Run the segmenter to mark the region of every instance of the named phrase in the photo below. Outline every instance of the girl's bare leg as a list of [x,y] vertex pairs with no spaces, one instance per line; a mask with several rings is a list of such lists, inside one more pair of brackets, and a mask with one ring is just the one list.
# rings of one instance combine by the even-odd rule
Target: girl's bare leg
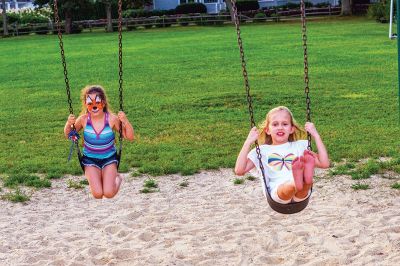
[[300,191],[303,190],[304,176],[304,161],[303,163],[304,158],[301,156],[302,157],[297,157],[292,163],[292,171],[294,179],[294,183],[296,188],[296,191]]
[[90,189],[92,194],[94,198],[98,199],[102,199],[103,197],[103,191],[102,178],[101,176],[102,174],[100,169],[96,167],[92,166],[85,166],[85,175],[89,183]]
[[279,185],[277,192],[278,197],[283,200],[287,201],[292,199],[296,192],[295,184],[292,182],[286,182],[286,183]]
[[315,165],[315,160],[312,154],[307,150],[305,151],[304,152],[304,183],[307,184],[312,184],[313,182],[314,171]]
[[112,198],[116,195],[119,190],[120,185],[122,180],[120,176],[118,175],[117,170],[117,166],[115,162],[104,167],[102,171],[103,182],[103,186],[104,196],[108,198]]

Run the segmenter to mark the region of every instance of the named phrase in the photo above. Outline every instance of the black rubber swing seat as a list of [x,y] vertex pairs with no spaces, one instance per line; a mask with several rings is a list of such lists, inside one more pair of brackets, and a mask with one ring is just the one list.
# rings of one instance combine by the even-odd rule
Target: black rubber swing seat
[[310,197],[312,193],[304,200],[299,202],[293,202],[288,204],[284,204],[274,201],[271,197],[270,193],[268,191],[266,194],[268,203],[273,210],[279,213],[286,214],[292,214],[297,213],[301,211],[307,207],[309,200]]

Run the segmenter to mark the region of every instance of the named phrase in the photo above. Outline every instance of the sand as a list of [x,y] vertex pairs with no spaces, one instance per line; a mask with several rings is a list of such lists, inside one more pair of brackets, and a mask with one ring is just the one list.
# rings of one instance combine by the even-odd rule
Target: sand
[[[278,214],[271,210],[263,197],[260,182],[247,180],[243,185],[234,185],[232,181],[235,177],[231,168],[215,171],[209,171],[186,177],[175,175],[158,177],[160,192],[145,194],[139,192],[147,176],[133,178],[126,174],[120,193],[113,199],[94,200],[87,189],[81,190],[67,188],[67,179],[79,180],[83,177],[69,177],[53,181],[53,188],[38,190],[31,196],[31,200],[25,204],[0,201],[0,265],[400,265],[400,191],[389,187],[395,180],[376,176],[366,181],[372,189],[356,191],[351,188],[355,181],[346,176],[328,177],[325,172],[319,172],[309,206],[301,213],[289,215]],[[179,186],[184,178],[188,179],[188,187]]]

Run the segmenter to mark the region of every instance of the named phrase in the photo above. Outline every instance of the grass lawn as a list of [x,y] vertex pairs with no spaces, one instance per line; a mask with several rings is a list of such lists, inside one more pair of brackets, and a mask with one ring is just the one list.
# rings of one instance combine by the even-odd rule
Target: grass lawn
[[[121,169],[125,171],[137,166],[140,171],[155,175],[173,173],[191,174],[198,170],[234,166],[236,157],[249,130],[249,118],[235,31],[232,26],[219,27],[182,27],[125,32],[123,36],[124,59],[124,107],[135,129],[137,138],[132,144],[125,141]],[[312,117],[328,149],[331,158],[337,161],[343,158],[354,159],[382,156],[398,156],[400,143],[398,122],[397,51],[396,42],[387,39],[387,25],[361,18],[314,21],[308,23],[309,63]],[[69,113],[61,64],[57,36],[26,36],[0,40],[0,93],[0,174],[45,173],[52,175],[63,173],[81,174],[76,158],[71,162],[67,162],[70,143],[63,138],[63,127]],[[303,90],[303,57],[300,22],[292,23],[249,25],[241,26],[251,88],[254,98],[255,121],[261,122],[268,110],[278,105],[286,105],[294,112],[296,119],[303,124],[305,120],[305,102]],[[118,108],[118,79],[117,34],[88,33],[64,37],[74,110],[77,115],[80,109],[79,95],[81,88],[88,84],[100,84],[106,87],[110,103]]]

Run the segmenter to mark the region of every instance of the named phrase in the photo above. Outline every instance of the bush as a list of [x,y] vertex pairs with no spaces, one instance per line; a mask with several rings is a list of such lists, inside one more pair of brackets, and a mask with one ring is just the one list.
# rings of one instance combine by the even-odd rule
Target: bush
[[41,35],[46,35],[49,31],[49,27],[46,25],[38,25],[40,26],[35,26],[34,29],[35,33]]
[[[381,2],[382,3],[377,3],[370,5],[367,12],[367,16],[370,18],[374,18],[377,21],[382,23],[386,23],[389,22],[390,12],[390,4],[385,4]],[[396,10],[396,9],[397,8],[393,9]]]
[[190,3],[186,4],[182,4],[177,6],[175,10],[176,12],[176,14],[181,14],[200,13],[207,13],[207,8],[204,4],[200,3]]
[[255,22],[265,22],[267,17],[265,13],[261,12],[258,13],[254,16]]
[[236,5],[238,12],[253,10],[258,10],[260,8],[257,0],[243,0],[236,2]]
[[160,27],[158,28],[165,27],[169,27],[173,24],[172,23],[176,22],[176,19],[174,18],[168,18],[167,16],[163,16],[156,19],[156,27]]
[[178,23],[182,26],[188,26],[190,21],[191,21],[191,18],[189,16],[185,15],[182,16],[177,19]]
[[[69,33],[73,34],[77,34],[82,32],[83,28],[82,26],[76,23],[72,23],[71,28],[71,32]],[[61,33],[65,34],[65,29],[62,25],[61,28]],[[53,31],[53,34],[58,34],[57,28],[55,27]]]
[[136,30],[137,29],[137,25],[135,21],[131,21],[133,22],[129,22],[126,27],[128,31]]

